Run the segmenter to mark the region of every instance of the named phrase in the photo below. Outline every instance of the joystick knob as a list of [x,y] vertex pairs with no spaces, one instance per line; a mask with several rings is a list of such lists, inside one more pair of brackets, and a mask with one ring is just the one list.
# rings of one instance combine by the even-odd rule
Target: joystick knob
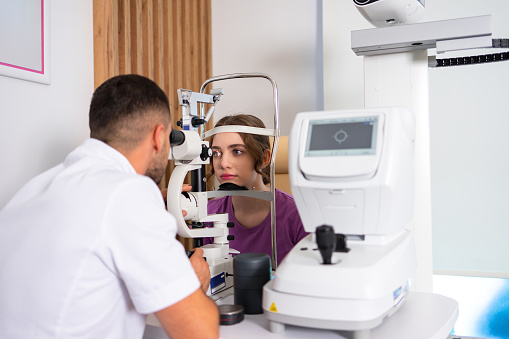
[[331,264],[331,257],[335,250],[336,244],[336,239],[333,227],[328,225],[324,225],[316,227],[316,241],[320,252],[323,259],[323,264]]

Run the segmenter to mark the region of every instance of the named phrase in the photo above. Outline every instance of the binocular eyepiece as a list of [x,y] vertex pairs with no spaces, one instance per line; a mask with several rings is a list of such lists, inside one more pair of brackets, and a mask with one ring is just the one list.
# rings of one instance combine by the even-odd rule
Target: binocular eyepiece
[[185,135],[182,131],[174,129],[173,128],[169,136],[170,146],[177,146],[182,145],[185,141]]

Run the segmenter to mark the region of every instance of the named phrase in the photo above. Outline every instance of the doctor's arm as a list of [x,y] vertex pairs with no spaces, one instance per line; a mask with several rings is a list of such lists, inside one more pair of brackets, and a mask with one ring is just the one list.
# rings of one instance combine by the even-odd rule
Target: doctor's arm
[[216,304],[204,293],[207,291],[210,281],[210,271],[207,263],[203,258],[203,249],[197,248],[190,259],[193,267],[202,286],[189,296],[175,304],[155,313],[155,315],[169,337],[173,339],[188,338],[219,338],[219,313]]
[[217,307],[214,302],[210,298],[206,296],[202,289],[199,289],[184,299],[175,304],[155,313],[155,315],[165,331],[169,338],[173,339],[190,338],[219,338],[219,315]]

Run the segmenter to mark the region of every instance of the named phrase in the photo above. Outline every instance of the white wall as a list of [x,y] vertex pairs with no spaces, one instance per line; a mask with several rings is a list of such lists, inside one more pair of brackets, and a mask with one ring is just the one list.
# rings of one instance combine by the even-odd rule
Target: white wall
[[[434,69],[430,71],[431,153],[433,221],[433,252],[435,270],[440,273],[509,278],[509,248],[506,243],[509,238],[509,144],[507,140],[509,117],[506,101],[509,85],[509,61],[457,68]],[[492,14],[492,30],[494,38],[509,38],[509,2],[494,0],[477,1],[473,0],[447,0],[430,2],[430,19],[444,19],[447,15],[454,17]],[[471,55],[500,52],[508,50],[476,50]]]
[[[433,228],[433,263],[435,271],[442,273],[509,277],[509,249],[505,244],[509,238],[509,199],[506,193],[509,188],[509,144],[504,137],[507,133],[505,127],[509,125],[509,115],[503,101],[507,95],[509,62],[486,65],[468,66],[444,69],[431,69],[429,73],[430,106],[432,224]],[[356,57],[350,48],[350,31],[371,27],[357,11],[351,1],[323,0],[324,19],[324,92],[326,109],[363,108],[363,62],[361,57]],[[490,0],[481,1],[471,0],[428,0],[426,4],[425,21],[430,21],[491,14],[493,37],[509,38],[509,26],[508,22],[509,2]],[[492,50],[477,51],[467,55],[500,52]]]
[[323,0],[323,21],[324,95],[324,107],[326,110],[345,109],[356,109],[364,107],[364,89],[363,58],[355,55],[351,48],[351,31],[364,29],[373,27],[359,14],[352,1]]
[[[242,73],[259,72],[268,74],[277,82],[279,90],[280,122],[281,135],[288,135],[295,115],[301,111],[319,110],[323,108],[321,1],[299,0],[212,0],[212,56],[214,76],[232,73]],[[213,83],[215,87],[225,88],[225,94],[218,105],[214,117],[214,121],[227,114],[243,112],[253,114],[260,117],[268,127],[272,128],[273,116],[272,87],[266,79],[240,79]]]
[[93,88],[93,11],[92,0],[52,0],[50,6],[51,56],[51,86],[0,76],[0,157],[1,161],[0,194],[0,208],[4,206],[17,190],[32,177],[61,162],[66,154],[88,137],[88,108]]

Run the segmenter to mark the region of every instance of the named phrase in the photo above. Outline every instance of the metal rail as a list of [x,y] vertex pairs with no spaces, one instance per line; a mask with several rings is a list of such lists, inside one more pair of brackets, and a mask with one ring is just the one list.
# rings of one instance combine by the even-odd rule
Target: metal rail
[[[271,205],[271,232],[272,254],[272,266],[274,270],[277,269],[277,255],[276,232],[276,217],[275,194],[275,161],[279,139],[280,134],[279,123],[279,105],[278,90],[276,82],[268,75],[263,73],[233,73],[210,78],[203,83],[199,92],[203,93],[207,85],[213,82],[227,80],[245,78],[263,78],[268,80],[272,84],[273,92],[274,114],[274,140],[271,153],[270,168],[270,191],[272,196]],[[200,115],[203,115],[204,104],[200,104]],[[202,126],[203,130],[206,127]]]

